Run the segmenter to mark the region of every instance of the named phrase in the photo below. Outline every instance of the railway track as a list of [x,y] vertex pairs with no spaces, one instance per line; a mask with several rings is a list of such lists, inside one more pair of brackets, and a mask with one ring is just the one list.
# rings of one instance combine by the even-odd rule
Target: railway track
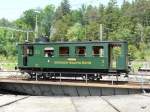
[[[69,78],[59,77],[51,79],[45,79],[39,78],[35,79],[37,78],[33,79],[29,79],[25,77],[22,78],[19,74],[19,77],[17,74],[21,72],[14,70],[10,70],[12,71],[0,71],[0,73],[11,73],[9,74],[14,73],[16,73],[16,75],[12,75],[11,77],[11,75],[7,78],[0,78],[1,81],[1,79],[4,80],[2,79],[7,80],[17,80],[32,81],[36,81],[36,80],[44,82],[43,81],[59,82],[68,82],[83,83],[92,83],[107,84],[111,84],[115,85],[120,84],[125,84],[138,85],[142,83],[145,85],[149,85],[150,84],[150,80],[149,83],[142,82],[138,82],[129,80],[118,80],[117,82],[117,78],[112,78],[111,80],[111,78],[108,80],[103,80],[103,79],[96,81],[98,80],[94,80],[84,79],[84,80],[81,78],[74,78],[76,77]],[[140,76],[138,77],[145,76],[150,76],[150,75],[146,74],[148,75],[141,74],[135,75],[137,74],[129,74],[129,76],[133,77],[135,76],[136,77]],[[110,74],[109,76],[111,76]],[[114,77],[116,77],[115,75]]]
[[[132,76],[150,76],[150,72],[139,72],[135,73],[130,73],[127,75]],[[20,73],[22,73],[18,70],[0,70],[0,73],[17,73],[15,74]],[[68,72],[54,72],[55,73],[70,73]],[[77,72],[69,72],[72,74],[77,74],[75,73]],[[108,74],[108,76],[113,76],[110,74]],[[88,74],[90,73],[83,73],[84,74]],[[82,74],[80,73],[76,73],[78,74]],[[90,74],[94,74],[95,73],[91,73]],[[50,72],[50,73],[54,73],[52,72]],[[43,72],[38,72],[41,73]],[[45,73],[47,73],[46,71]],[[115,76],[115,75],[114,74],[114,76]]]
[[0,94],[1,92],[0,96],[7,95],[7,94],[18,95],[29,95],[24,93],[14,91],[3,89],[1,89],[1,90]]
[[[93,80],[87,80],[87,82],[85,80],[77,79],[79,80],[69,79],[50,79],[46,80],[40,79],[37,81],[43,81],[41,82],[45,81],[58,82],[71,82],[82,83],[101,83],[108,84],[112,84],[112,81],[110,80],[98,80],[100,81],[95,80],[91,81]],[[113,81],[113,84],[123,84],[128,83],[128,81]],[[29,81],[36,81],[34,80],[28,79],[24,79],[22,80]]]
[[150,97],[150,95],[145,94],[141,94],[141,95],[146,97]]
[[121,112],[118,108],[107,99],[105,97],[101,96],[102,101],[103,100],[115,110],[118,112]]
[[121,82],[117,82],[117,84],[113,83],[115,85],[112,85],[111,81],[93,82],[89,83],[91,82],[86,83],[85,81],[68,80],[64,80],[60,82],[60,80],[56,80],[50,81],[51,80],[46,81],[40,80],[42,81],[30,80],[12,80],[9,79],[5,80],[0,80],[1,84],[2,84],[2,88],[9,89],[7,90],[15,91],[28,94],[31,95],[49,95],[47,94],[54,96],[60,95],[73,96],[91,96],[95,95],[99,96],[112,95],[126,94],[141,93],[143,92],[141,91],[147,91],[142,93],[145,93],[149,92],[150,84],[148,85],[143,85],[132,82],[125,83]]
[[[29,79],[15,78],[0,78],[0,80],[9,80],[24,81],[28,81],[31,82],[33,81],[37,82],[35,81],[42,82],[58,82],[62,83],[60,82],[75,83],[84,83],[93,84],[91,83],[96,84],[101,84],[116,85],[142,85],[142,83],[139,82],[125,81],[109,80],[98,80],[100,81],[94,80],[95,81],[90,80],[84,81],[86,80],[77,79],[79,80],[69,79],[58,79],[60,78],[56,79],[49,79],[45,80],[41,79],[36,80],[34,79]],[[143,83],[144,86],[145,85],[150,85],[150,83]]]
[[11,105],[12,104],[18,102],[22,100],[24,100],[30,97],[31,96],[25,96],[25,97],[17,99],[18,100],[14,100],[10,102],[6,103],[2,105],[0,105],[0,108]]

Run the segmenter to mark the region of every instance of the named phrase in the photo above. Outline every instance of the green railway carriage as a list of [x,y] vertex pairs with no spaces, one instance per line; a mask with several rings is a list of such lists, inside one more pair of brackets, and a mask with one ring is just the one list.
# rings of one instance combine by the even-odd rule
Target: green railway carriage
[[27,72],[30,74],[41,71],[46,72],[69,72],[90,73],[100,73],[98,74],[105,73],[110,73],[114,72],[119,73],[127,73],[128,71],[128,46],[127,42],[123,41],[115,42],[105,41],[101,42],[95,41],[96,42],[90,41],[86,42],[42,42],[30,43],[18,44],[18,68],[22,71]]

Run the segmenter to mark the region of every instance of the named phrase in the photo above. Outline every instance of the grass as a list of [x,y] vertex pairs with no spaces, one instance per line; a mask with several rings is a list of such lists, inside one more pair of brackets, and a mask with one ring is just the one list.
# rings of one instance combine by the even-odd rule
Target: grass
[[[138,59],[137,59],[133,61],[132,62],[132,67],[136,73],[138,71],[139,67],[144,67],[142,66],[146,63],[150,63],[150,47],[147,47],[147,48],[143,50],[145,52],[139,51],[135,53],[137,55]],[[145,58],[140,58],[143,57]]]
[[5,63],[1,64],[1,66],[2,70],[14,70],[15,68],[16,65],[17,67],[17,63]]
[[135,72],[137,72],[140,66],[141,68],[143,66],[143,62],[145,61],[133,61],[131,67],[132,65],[132,70]]
[[144,55],[145,53],[145,59],[149,61],[150,61],[150,48],[148,48],[146,49]]
[[0,68],[4,69],[5,70],[14,70],[16,65],[17,65],[17,61],[15,60],[17,60],[15,56],[11,56],[7,57],[1,55],[0,58]]

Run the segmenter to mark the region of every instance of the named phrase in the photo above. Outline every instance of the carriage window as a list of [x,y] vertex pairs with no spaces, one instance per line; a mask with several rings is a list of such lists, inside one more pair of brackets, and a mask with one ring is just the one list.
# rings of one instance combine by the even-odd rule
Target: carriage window
[[27,46],[26,53],[28,56],[33,56],[34,52],[34,50],[33,46]]
[[85,56],[86,54],[86,48],[81,46],[80,47],[76,47],[76,55],[81,56]]
[[103,57],[104,55],[104,47],[102,46],[93,46],[93,56],[98,56]]
[[44,56],[47,57],[53,57],[54,55],[54,48],[50,47],[51,48],[45,48],[44,51]]
[[59,55],[62,56],[69,56],[69,47],[59,47]]

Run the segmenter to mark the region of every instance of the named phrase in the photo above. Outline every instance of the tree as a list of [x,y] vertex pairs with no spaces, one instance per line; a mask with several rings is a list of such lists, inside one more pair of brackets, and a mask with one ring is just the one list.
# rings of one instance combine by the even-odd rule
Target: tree
[[120,11],[118,7],[117,6],[117,1],[115,0],[110,0],[107,7],[106,8],[104,18],[104,23],[102,24],[106,25],[103,27],[107,28],[107,31],[105,32],[107,35],[106,36],[106,40],[108,40],[108,38],[111,39],[107,36],[111,35],[109,33],[113,32],[113,31],[117,30],[119,24],[118,20],[120,16]]
[[42,17],[41,22],[41,33],[45,33],[45,35],[50,36],[50,31],[53,21],[54,17],[54,13],[55,7],[53,5],[50,5],[46,6],[43,10],[41,14]]
[[30,9],[26,11],[25,11],[20,19],[22,20],[20,21],[22,21],[30,27],[32,28],[33,31],[35,28],[35,23],[36,17],[35,19],[36,15],[37,14],[39,13],[35,12],[35,9]]
[[66,35],[69,41],[78,41],[85,40],[85,31],[81,24],[79,23],[75,23],[73,26],[68,29],[67,34],[68,35]]
[[6,19],[5,18],[1,18],[3,19],[0,19],[0,25],[4,27],[9,27],[10,25],[10,28],[13,24]]
[[62,12],[62,14],[65,15],[69,13],[70,13],[70,5],[68,1],[69,0],[63,0],[61,3],[61,7],[60,5]]
[[60,19],[62,19],[62,17],[70,13],[71,12],[70,8],[70,4],[69,4],[68,0],[64,0],[60,3],[62,4],[56,9],[55,15],[55,19],[56,21]]
[[54,26],[54,29],[55,31],[52,36],[52,40],[57,41],[59,41],[63,40],[67,41],[66,32],[67,34],[68,25],[64,22],[62,21],[64,20],[57,20],[57,21]]
[[71,17],[70,6],[69,2],[67,1],[69,0],[63,0],[61,3],[61,4],[56,10],[54,18],[55,19],[53,23],[53,26],[55,30],[55,34],[54,32],[52,38],[55,40],[66,40],[66,41],[68,40],[66,35],[67,33],[68,28],[73,25]]
[[[62,0],[61,5],[56,8],[52,5],[48,5],[42,9],[38,9],[39,13],[35,12],[37,9],[30,9],[25,11],[20,18],[12,22],[5,19],[0,19],[0,26],[8,26],[25,30],[34,30],[35,26],[36,14],[38,17],[39,34],[41,35],[43,34],[49,36],[54,41],[58,41],[62,40],[67,41],[74,41],[95,40],[99,40],[99,24],[103,24],[103,40],[115,40],[117,41],[124,40],[128,41],[129,45],[129,51],[131,54],[133,59],[141,58],[139,59],[146,59],[144,55],[149,55],[143,51],[148,48],[149,51],[150,45],[149,46],[150,40],[150,0],[135,0],[132,2],[124,1],[124,3],[120,6],[117,5],[117,0],[110,0],[107,6],[100,4],[98,7],[90,5],[83,4],[79,9],[71,9],[69,2],[69,0]],[[2,45],[0,53],[4,55],[14,55],[14,49],[11,49],[13,45],[12,43],[16,40],[19,44],[25,41],[26,35],[25,33],[8,31],[9,30],[0,29],[0,45]],[[34,40],[34,33],[30,33],[29,36],[30,41]],[[17,38],[13,39],[10,38],[12,34]]]

